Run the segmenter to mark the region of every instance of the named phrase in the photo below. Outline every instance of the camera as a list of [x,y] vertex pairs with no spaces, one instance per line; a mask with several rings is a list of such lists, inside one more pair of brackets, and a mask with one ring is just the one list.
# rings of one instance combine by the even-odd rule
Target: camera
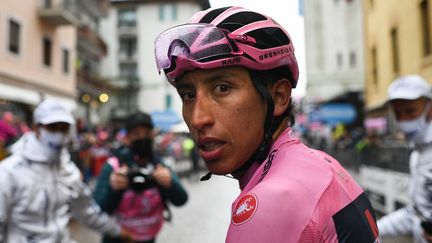
[[152,175],[154,170],[154,167],[147,166],[149,167],[141,167],[133,168],[129,169],[128,173],[129,185],[130,189],[131,189],[136,192],[141,192],[145,189],[152,187],[156,185]]
[[421,224],[422,227],[427,234],[431,234],[432,236],[432,221],[422,221]]

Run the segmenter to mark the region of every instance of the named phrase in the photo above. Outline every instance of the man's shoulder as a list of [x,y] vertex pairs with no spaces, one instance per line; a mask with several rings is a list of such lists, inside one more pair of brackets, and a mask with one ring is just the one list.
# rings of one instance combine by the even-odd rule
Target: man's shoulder
[[346,170],[342,167],[338,161],[329,155],[321,151],[304,147],[301,149],[282,149],[274,154],[273,164],[264,165],[260,172],[264,178],[256,185],[274,196],[279,194],[288,195],[293,198],[300,198],[312,203],[318,203],[321,197],[328,193],[330,188],[338,188],[342,191],[346,191],[346,189],[353,190],[357,193],[361,191],[359,186]]
[[25,159],[21,156],[15,155],[11,155],[1,161],[0,162],[0,170],[8,170],[15,169],[18,167],[22,167],[26,165],[24,164],[27,164]]

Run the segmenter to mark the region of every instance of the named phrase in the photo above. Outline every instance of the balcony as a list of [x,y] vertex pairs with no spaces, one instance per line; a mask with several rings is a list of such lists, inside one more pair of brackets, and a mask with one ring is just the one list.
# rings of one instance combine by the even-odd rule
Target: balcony
[[132,53],[119,52],[119,62],[122,63],[129,63],[133,64],[137,62],[138,58],[136,57],[138,56],[136,52]]
[[40,18],[49,23],[56,26],[65,25],[78,25],[79,21],[79,1],[73,0],[41,0],[40,3],[41,3],[38,12]]
[[119,36],[128,37],[135,37],[139,34],[138,33],[136,25],[119,25],[117,31]]
[[78,51],[87,56],[91,57],[96,60],[99,60],[107,54],[107,46],[106,44],[99,35],[99,34],[87,26],[82,26],[78,27]]

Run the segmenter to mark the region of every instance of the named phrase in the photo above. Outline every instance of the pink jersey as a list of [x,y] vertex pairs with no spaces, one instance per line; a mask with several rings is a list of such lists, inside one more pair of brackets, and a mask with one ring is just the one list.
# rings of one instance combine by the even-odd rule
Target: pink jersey
[[[157,187],[151,187],[139,193],[129,189],[125,191],[119,205],[114,214],[119,224],[130,232],[134,241],[144,241],[154,239],[161,229],[164,221],[163,215],[164,207],[162,195]],[[107,161],[113,168],[114,170],[118,170],[120,167],[120,161],[115,157],[110,157]]]
[[239,196],[232,205],[232,215],[231,222],[226,239],[226,243],[239,243],[243,242],[254,243],[300,243],[332,242],[367,243],[380,242],[374,212],[367,197],[360,187],[335,159],[322,152],[308,148],[292,135],[291,129],[287,129],[275,142],[267,159],[258,167],[250,168],[245,177],[250,178]]

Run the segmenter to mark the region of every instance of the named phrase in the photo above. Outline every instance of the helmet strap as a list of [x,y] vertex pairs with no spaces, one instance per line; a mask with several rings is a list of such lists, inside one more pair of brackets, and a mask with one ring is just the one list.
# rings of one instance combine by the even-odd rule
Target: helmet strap
[[263,81],[266,77],[256,72],[249,70],[251,80],[257,90],[267,103],[267,111],[265,120],[264,125],[264,135],[261,143],[255,151],[245,163],[237,169],[236,169],[234,173],[245,171],[251,166],[254,162],[263,163],[267,157],[270,149],[273,142],[273,134],[283,120],[283,118],[279,117],[275,119],[273,118],[274,104],[273,98],[269,92],[267,87]]

